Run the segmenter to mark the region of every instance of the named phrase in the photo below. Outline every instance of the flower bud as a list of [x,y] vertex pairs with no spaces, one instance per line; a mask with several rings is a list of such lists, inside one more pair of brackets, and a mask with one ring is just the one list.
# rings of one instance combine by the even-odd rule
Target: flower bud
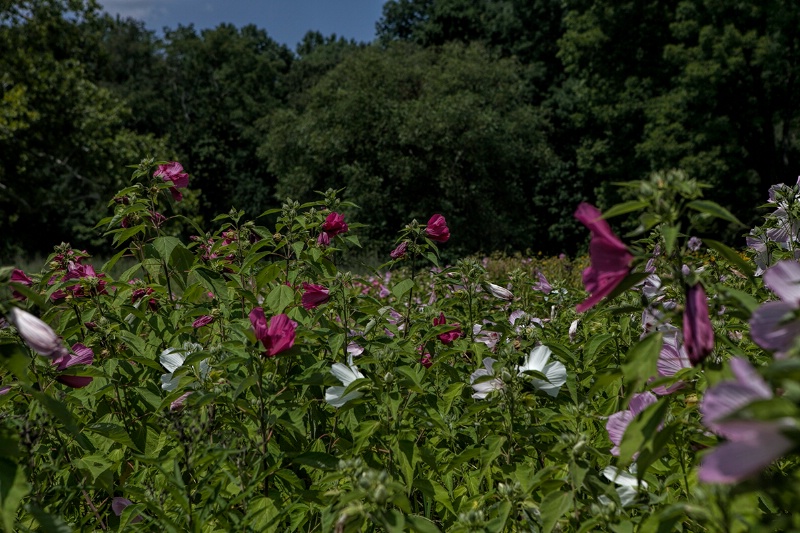
[[61,341],[60,337],[53,331],[51,327],[41,320],[33,315],[23,310],[16,308],[11,308],[10,318],[18,330],[19,334],[30,348],[41,355],[56,359],[67,352]]
[[490,283],[486,283],[486,290],[490,293],[495,297],[501,299],[509,301],[513,300],[514,296],[510,291],[500,286]]

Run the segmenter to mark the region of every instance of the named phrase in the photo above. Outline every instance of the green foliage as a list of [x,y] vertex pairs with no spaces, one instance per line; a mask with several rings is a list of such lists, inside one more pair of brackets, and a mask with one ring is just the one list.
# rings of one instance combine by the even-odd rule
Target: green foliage
[[[325,531],[627,531],[634,530],[735,531],[797,528],[797,457],[788,454],[751,481],[728,487],[699,482],[707,458],[722,448],[700,412],[714,387],[731,379],[727,361],[733,356],[764,364],[769,391],[780,386],[784,395],[751,402],[732,414],[742,424],[783,424],[791,440],[799,417],[796,355],[775,362],[748,338],[748,318],[769,295],[750,276],[735,274],[745,260],[718,243],[690,244],[689,236],[711,216],[730,221],[732,215],[711,200],[699,200],[702,185],[675,171],[628,184],[637,199],[606,214],[639,212],[643,224],[657,219],[632,245],[632,273],[604,303],[579,316],[574,308],[586,295],[577,278],[583,264],[561,259],[460,261],[449,267],[423,225],[412,221],[398,235],[406,251],[389,262],[383,275],[361,278],[337,268],[337,256],[347,247],[358,246],[364,226],[347,219],[348,229],[323,226],[330,215],[355,208],[332,190],[304,204],[292,200],[252,221],[235,209],[214,219],[214,227],[188,242],[172,235],[171,186],[153,173],[156,163],[146,159],[133,170],[130,183],[110,204],[114,212],[98,224],[121,251],[102,271],[89,269],[90,256],[61,244],[28,283],[10,268],[0,268],[0,311],[10,318],[12,306],[40,314],[44,330],[19,320],[0,330],[0,520],[6,530]],[[686,287],[700,280],[707,289],[717,347],[704,363],[665,375],[660,365],[666,345],[681,347],[680,325]],[[40,347],[49,336],[66,351],[93,350],[93,363],[65,367],[25,346]],[[275,354],[263,336],[279,315],[294,322],[292,340]],[[133,265],[113,279],[106,270],[128,255]],[[607,427],[619,416],[629,417],[618,442]],[[543,349],[553,366],[533,367],[529,358]],[[654,404],[633,412],[636,401],[658,391]],[[799,196],[795,187],[775,190],[780,200]],[[85,387],[71,388],[69,378],[92,378]],[[633,461],[637,468],[622,481],[617,473]],[[258,325],[254,310],[263,309],[268,324]],[[308,299],[312,291],[326,291],[320,300]],[[144,213],[165,211],[165,221]],[[138,223],[119,228],[125,216]],[[592,268],[601,268],[593,248]]]
[[97,245],[103,239],[91,229],[105,209],[105,199],[123,184],[124,168],[120,162],[133,159],[143,152],[163,151],[163,144],[152,136],[136,134],[124,127],[129,111],[120,99],[88,78],[83,60],[93,45],[85,41],[92,36],[88,29],[96,16],[95,5],[76,2],[69,6],[55,1],[40,2],[10,2],[0,12],[0,47],[5,51],[0,59],[3,109],[0,121],[0,213],[0,230],[5,236],[0,253],[3,257],[10,257],[21,248],[33,252],[44,252],[49,246],[37,238],[45,234],[55,240],[72,238],[81,245]]
[[523,85],[512,60],[496,60],[480,46],[449,45],[439,49],[422,49],[398,42],[385,49],[371,47],[349,55],[341,64],[324,76],[309,93],[307,106],[299,110],[281,110],[273,115],[266,126],[267,139],[260,152],[278,178],[278,196],[308,199],[314,191],[330,187],[346,187],[348,197],[359,205],[371,207],[361,217],[369,226],[369,236],[385,242],[410,216],[423,221],[436,212],[445,212],[450,226],[471,239],[452,241],[456,251],[519,248],[529,241],[527,236],[545,226],[533,201],[540,175],[550,171],[550,156],[544,141],[545,121],[523,100]]

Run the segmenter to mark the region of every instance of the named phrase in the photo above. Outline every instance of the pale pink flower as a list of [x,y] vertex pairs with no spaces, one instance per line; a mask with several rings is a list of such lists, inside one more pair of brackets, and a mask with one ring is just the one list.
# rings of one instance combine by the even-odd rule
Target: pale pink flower
[[800,334],[800,320],[793,318],[796,312],[800,307],[800,264],[794,261],[780,261],[766,271],[763,276],[764,284],[772,290],[781,300],[764,303],[753,312],[750,321],[752,339],[761,347],[774,352],[774,356],[780,359],[785,358],[793,347]]
[[28,346],[37,353],[55,360],[68,353],[59,336],[53,331],[51,327],[41,320],[28,312],[12,306],[9,318],[16,328],[19,334]]
[[783,434],[783,429],[792,429],[795,425],[791,418],[768,420],[748,420],[735,417],[738,411],[751,403],[772,398],[773,392],[751,365],[744,359],[735,358],[729,361],[736,380],[723,382],[708,389],[700,405],[703,422],[709,429],[728,440],[703,457],[698,474],[699,480],[709,483],[733,483],[753,476],[794,447],[794,442]]
[[642,412],[649,405],[656,403],[657,398],[652,392],[642,392],[634,395],[631,399],[629,405],[629,409],[612,414],[605,425],[610,439],[614,445],[611,450],[612,455],[618,456],[620,453],[620,447],[626,430],[628,426],[638,414]]
[[548,294],[552,291],[552,287],[544,275],[541,271],[537,271],[538,282],[532,286],[533,290],[539,291],[545,293],[543,294]]

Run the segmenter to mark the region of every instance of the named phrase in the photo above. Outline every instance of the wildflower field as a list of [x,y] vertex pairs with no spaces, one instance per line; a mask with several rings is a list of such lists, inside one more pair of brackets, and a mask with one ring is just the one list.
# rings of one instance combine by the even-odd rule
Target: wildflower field
[[[192,179],[179,163],[144,160],[132,173],[130,184],[109,202],[109,216],[98,224],[119,252],[103,266],[85,252],[60,243],[39,273],[7,265],[0,270],[0,527],[12,531],[544,532],[567,531],[659,532],[800,530],[800,476],[795,449],[800,439],[800,349],[799,186],[779,184],[764,192],[764,223],[747,229],[700,184],[676,170],[625,185],[628,200],[603,212],[586,202],[574,206],[577,219],[587,227],[588,258],[467,258],[448,265],[439,257],[450,237],[446,213],[430,213],[429,220],[410,220],[373,274],[356,275],[339,267],[342,252],[360,248],[358,209],[329,191],[314,203],[287,202],[252,221],[233,209],[204,229],[172,211]],[[734,249],[708,236],[713,223],[740,228],[742,246]],[[619,215],[639,217],[637,228],[621,236],[608,225]],[[173,226],[193,227],[190,240],[173,236]]]

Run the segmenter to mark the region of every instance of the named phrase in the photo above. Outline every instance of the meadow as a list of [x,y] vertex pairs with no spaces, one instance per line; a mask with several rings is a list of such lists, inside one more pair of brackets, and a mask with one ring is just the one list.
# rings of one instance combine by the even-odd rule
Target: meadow
[[[800,189],[796,184],[779,184],[764,192],[764,223],[751,230],[713,200],[713,191],[677,170],[622,185],[625,201],[604,211],[576,202],[575,215],[586,228],[588,257],[472,256],[449,264],[441,259],[450,237],[446,211],[407,222],[375,272],[357,273],[340,267],[342,255],[361,248],[356,208],[331,189],[307,204],[289,200],[252,221],[234,208],[203,229],[174,210],[192,184],[181,163],[144,160],[131,171],[130,183],[108,202],[108,216],[97,224],[119,252],[103,264],[62,242],[36,273],[10,265],[0,268],[0,528],[9,531],[552,532],[556,531],[717,532],[794,530],[800,527],[800,484],[796,453],[800,402],[798,229]],[[707,235],[716,222],[738,229],[743,246],[735,250]],[[620,216],[636,216],[637,226],[621,236],[608,225]],[[167,231],[173,224],[191,228],[191,238],[181,239]],[[531,249],[547,235],[531,235]]]

